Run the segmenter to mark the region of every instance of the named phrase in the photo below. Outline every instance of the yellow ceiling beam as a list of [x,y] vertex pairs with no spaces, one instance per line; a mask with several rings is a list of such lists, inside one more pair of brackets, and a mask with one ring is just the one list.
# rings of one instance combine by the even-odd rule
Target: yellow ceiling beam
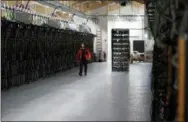
[[105,6],[113,2],[111,1],[104,1],[98,2],[100,1],[95,1],[95,3],[89,3],[87,4],[89,5],[85,6],[84,7],[85,12],[91,11]]
[[61,0],[63,1],[59,1],[59,3],[69,6],[71,6],[76,3],[77,3],[78,0],[73,1],[69,0]]
[[76,9],[77,10],[85,13],[99,8],[106,6],[109,4],[114,3],[114,1],[99,0],[94,1],[96,0],[91,1],[87,0],[76,0],[72,1],[60,1],[60,3],[65,5],[73,7],[73,9]]
[[65,19],[69,19],[69,14],[67,13],[62,12],[58,11],[56,13],[57,17],[60,17],[62,20],[62,18]]
[[[31,3],[33,2],[30,3],[34,4],[35,7],[33,7],[33,11],[34,10],[38,13],[47,15],[51,14],[54,10],[55,8],[50,7],[40,4],[36,2]],[[69,18],[69,14],[65,12],[57,10],[56,13],[56,14],[58,17],[59,19],[59,17],[64,19],[68,19]],[[64,0],[63,2],[65,2]],[[67,0],[66,2],[68,2]]]
[[[75,0],[73,4],[72,3],[73,8],[75,6],[80,6],[78,5],[82,4],[86,2],[89,2],[90,1],[83,0]],[[91,0],[90,3],[91,2],[92,2]]]
[[114,4],[110,4],[108,7],[108,12],[115,11],[116,10],[121,8],[119,7],[121,7],[119,3],[112,3]]
[[35,7],[35,11],[38,13],[42,14],[46,14],[46,7],[42,6],[38,4],[36,4]]
[[[1,1],[9,5],[10,6],[14,6],[16,3],[16,1],[7,0],[3,0]],[[18,5],[22,4],[22,2],[23,1],[19,0],[17,1]]]
[[51,14],[54,10],[55,9],[51,7],[47,7],[46,10],[46,14]]
[[89,0],[76,0],[79,2],[76,2],[73,4],[72,5],[73,8],[77,10],[86,13],[84,12],[88,12],[105,6],[109,4],[110,3],[115,2],[113,1],[99,0],[87,1]]
[[[114,3],[108,6],[108,12],[114,11],[120,9],[120,7],[121,7],[119,3]],[[140,1],[141,1],[143,0],[138,0],[138,1],[134,1],[133,0],[131,4],[133,8],[134,7],[144,7],[144,4],[140,3],[142,2],[137,2]]]
[[43,15],[48,15],[50,12],[51,14],[54,9],[50,7],[46,6],[35,1],[30,1],[29,5],[36,13],[45,14]]

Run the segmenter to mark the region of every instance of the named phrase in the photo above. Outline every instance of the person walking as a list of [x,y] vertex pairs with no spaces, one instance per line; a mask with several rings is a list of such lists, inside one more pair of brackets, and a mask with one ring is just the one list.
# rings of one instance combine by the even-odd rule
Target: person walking
[[91,54],[89,48],[85,47],[85,44],[83,43],[82,42],[81,47],[78,52],[77,55],[77,60],[80,64],[79,73],[80,76],[82,76],[83,68],[84,66],[84,72],[86,77],[87,73],[87,66],[88,62],[91,58]]

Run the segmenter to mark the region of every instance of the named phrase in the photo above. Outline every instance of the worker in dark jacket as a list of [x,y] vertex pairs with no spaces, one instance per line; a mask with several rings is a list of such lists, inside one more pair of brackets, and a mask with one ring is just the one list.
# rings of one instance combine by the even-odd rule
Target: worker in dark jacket
[[86,77],[87,73],[87,68],[88,60],[92,59],[91,58],[91,54],[88,48],[85,47],[84,42],[83,44],[82,42],[81,47],[78,52],[77,55],[77,60],[80,64],[80,68],[79,75],[82,76],[82,71],[84,66],[84,72]]

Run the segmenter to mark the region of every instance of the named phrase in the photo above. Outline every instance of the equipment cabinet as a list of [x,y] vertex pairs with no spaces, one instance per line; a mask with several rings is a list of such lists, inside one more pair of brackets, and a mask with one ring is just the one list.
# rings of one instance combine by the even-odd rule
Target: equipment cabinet
[[129,29],[112,29],[112,71],[128,71],[129,69],[129,64],[130,50],[129,33]]

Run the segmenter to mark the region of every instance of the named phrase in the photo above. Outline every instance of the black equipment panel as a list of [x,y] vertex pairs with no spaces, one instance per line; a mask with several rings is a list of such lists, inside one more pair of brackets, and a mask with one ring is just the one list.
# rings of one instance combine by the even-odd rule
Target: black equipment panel
[[143,40],[134,40],[133,43],[133,51],[137,51],[141,53],[144,53],[145,51],[145,41]]
[[127,71],[129,70],[129,66],[130,50],[129,33],[129,29],[112,29],[112,71]]

